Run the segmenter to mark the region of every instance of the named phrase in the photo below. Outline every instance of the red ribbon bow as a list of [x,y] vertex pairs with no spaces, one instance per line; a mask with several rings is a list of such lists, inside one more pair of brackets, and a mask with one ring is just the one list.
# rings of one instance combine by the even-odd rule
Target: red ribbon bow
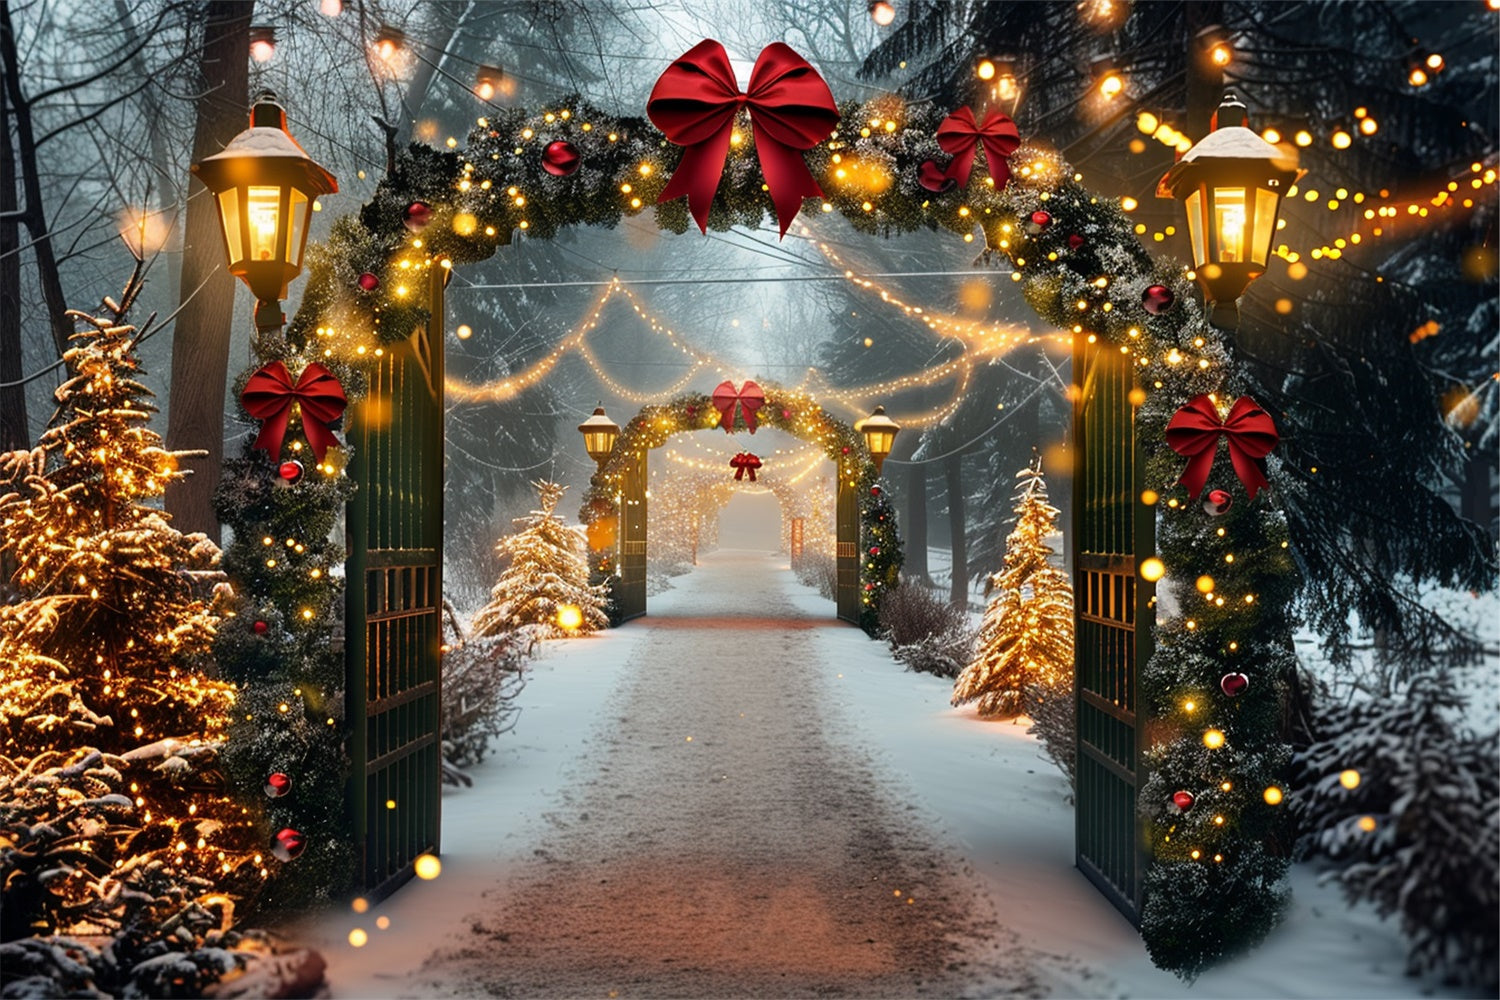
[[341,416],[347,404],[346,396],[336,377],[319,363],[307,364],[294,384],[284,363],[278,360],[265,365],[251,376],[241,397],[242,403],[251,416],[264,422],[253,447],[265,450],[274,462],[279,459],[292,404],[300,404],[303,431],[317,461],[322,462],[328,446],[338,444],[338,439],[328,426]]
[[1165,433],[1167,443],[1174,451],[1189,459],[1179,483],[1188,487],[1191,498],[1197,498],[1205,486],[1214,461],[1220,434],[1226,439],[1235,472],[1253,500],[1260,488],[1270,485],[1265,473],[1265,459],[1279,440],[1272,418],[1249,396],[1239,397],[1222,423],[1214,403],[1208,395],[1200,395],[1179,409],[1170,420]]
[[749,473],[749,481],[756,482],[756,470],[762,466],[761,460],[755,455],[751,453],[742,452],[733,457],[729,463],[731,467],[736,469],[735,480],[741,482],[747,470]]
[[670,141],[685,148],[679,166],[657,201],[662,202],[686,195],[692,215],[704,233],[713,197],[723,173],[736,114],[742,106],[749,110],[755,146],[783,237],[805,197],[821,197],[823,192],[807,168],[801,154],[829,136],[839,120],[838,108],[825,81],[802,56],[781,41],[763,48],[752,70],[748,92],[740,92],[725,49],[718,41],[705,39],[671,64],[658,80],[647,103],[648,116]]
[[982,145],[985,152],[989,174],[993,178],[996,192],[1005,189],[1010,176],[1008,158],[1020,145],[1019,131],[1013,120],[999,111],[989,111],[982,125],[977,123],[973,111],[966,106],[948,115],[941,124],[935,138],[942,149],[954,157],[943,175],[955,180],[960,188],[967,184],[978,147]]
[[716,387],[712,395],[712,405],[721,413],[721,426],[730,434],[734,432],[735,414],[734,409],[737,402],[741,414],[750,433],[754,434],[757,428],[757,419],[756,412],[765,405],[765,396],[763,390],[753,381],[747,380],[738,392],[731,381],[726,380]]

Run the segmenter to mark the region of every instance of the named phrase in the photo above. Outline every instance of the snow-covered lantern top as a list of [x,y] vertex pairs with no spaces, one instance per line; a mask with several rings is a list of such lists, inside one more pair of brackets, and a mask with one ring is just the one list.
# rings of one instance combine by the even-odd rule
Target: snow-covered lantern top
[[1196,275],[1211,308],[1210,323],[1231,330],[1238,326],[1237,300],[1251,281],[1265,272],[1277,226],[1279,204],[1288,186],[1302,176],[1294,151],[1282,151],[1249,128],[1246,107],[1232,94],[1227,94],[1213,117],[1212,131],[1183,154],[1158,184],[1157,196],[1184,201]]
[[231,273],[242,279],[258,299],[255,322],[261,330],[275,330],[285,322],[278,302],[286,297],[288,283],[300,273],[312,206],[318,196],[338,192],[336,179],[328,170],[314,161],[286,131],[286,113],[273,92],[261,91],[250,110],[250,127],[233,138],[221,152],[205,158],[190,168],[218,199],[219,215]]
[[884,405],[877,405],[871,415],[858,422],[855,428],[863,435],[870,454],[875,463],[878,475],[880,473],[885,459],[891,452],[895,438],[900,429],[900,425],[886,415]]
[[597,406],[590,417],[578,426],[578,430],[583,434],[586,451],[601,467],[610,455],[620,434],[620,428],[606,415],[601,403]]

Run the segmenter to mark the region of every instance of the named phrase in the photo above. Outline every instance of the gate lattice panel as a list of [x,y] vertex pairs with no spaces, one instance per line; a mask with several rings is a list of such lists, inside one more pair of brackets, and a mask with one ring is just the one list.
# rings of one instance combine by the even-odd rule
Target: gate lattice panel
[[364,891],[375,898],[389,894],[412,876],[416,857],[439,850],[441,777],[440,726],[443,483],[442,340],[444,297],[441,279],[434,274],[430,290],[431,320],[407,341],[393,346],[370,368],[368,396],[353,410],[347,432],[353,451],[350,472],[359,487],[346,512],[349,550],[346,566],[346,708],[350,725],[351,803],[360,849],[360,878]]
[[623,481],[620,517],[620,577],[615,583],[615,597],[622,622],[645,615],[647,608],[647,510],[648,452],[643,452],[628,465]]
[[1143,720],[1138,711],[1138,667],[1150,656],[1153,585],[1136,577],[1139,554],[1154,549],[1153,509],[1139,502],[1144,464],[1135,437],[1131,392],[1135,385],[1129,358],[1105,345],[1089,345],[1081,340],[1074,356],[1074,370],[1081,388],[1075,404],[1074,530],[1075,534],[1075,663],[1077,692],[1076,865],[1132,922],[1139,923],[1147,853],[1137,809]]
[[859,625],[861,605],[859,587],[859,521],[856,488],[839,478],[836,502],[836,614],[839,619],[854,624]]

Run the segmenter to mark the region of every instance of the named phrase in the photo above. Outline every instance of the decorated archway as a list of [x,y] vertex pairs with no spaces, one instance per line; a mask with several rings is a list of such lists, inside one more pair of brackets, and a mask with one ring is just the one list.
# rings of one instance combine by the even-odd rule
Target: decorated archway
[[[1193,294],[1194,271],[1147,254],[1121,200],[1098,196],[1045,144],[1023,145],[1007,117],[907,103],[895,95],[836,106],[816,71],[779,42],[765,49],[743,95],[719,46],[705,41],[663,73],[653,120],[613,116],[573,98],[539,111],[496,107],[446,151],[418,145],[399,155],[369,204],[334,225],[329,242],[310,251],[310,282],[285,338],[260,337],[257,360],[282,396],[275,445],[226,464],[220,514],[235,532],[223,562],[236,579],[241,607],[219,632],[220,662],[242,685],[256,732],[235,744],[237,774],[273,771],[278,747],[299,746],[305,759],[338,760],[348,746],[356,821],[297,813],[297,802],[270,803],[271,823],[304,830],[322,887],[334,887],[350,856],[363,859],[359,880],[380,892],[411,876],[414,858],[437,847],[441,563],[443,278],[451,268],[488,257],[518,234],[547,239],[567,225],[610,225],[651,210],[662,231],[758,224],[769,215],[785,229],[805,201],[869,234],[943,228],[983,247],[1043,318],[1074,337],[1078,739],[1078,866],[1140,927],[1157,962],[1187,972],[1268,930],[1278,916],[1286,862],[1268,848],[1282,796],[1275,773],[1287,749],[1275,741],[1279,685],[1292,659],[1288,608],[1295,584],[1284,516],[1260,491],[1279,482],[1273,421],[1240,392],[1228,334],[1208,326]],[[672,433],[711,426],[710,397],[699,394],[643,411],[589,494],[596,506],[630,495],[647,451]],[[807,400],[773,393],[768,422],[834,448],[841,488],[885,502],[857,434]],[[311,398],[333,378],[353,402],[352,466],[328,444]],[[855,562],[863,625],[899,566],[899,552],[881,545],[868,569]],[[341,577],[327,536],[349,498],[349,554]],[[379,808],[393,782],[425,813],[394,816]],[[301,429],[284,434],[293,401],[303,400]],[[348,731],[327,707],[343,697]],[[526,379],[545,376],[555,354]],[[1234,462],[1212,460],[1223,444]]]
[[[875,633],[881,597],[897,583],[902,557],[895,513],[862,434],[805,394],[749,381],[738,387],[726,382],[712,393],[687,393],[664,404],[644,406],[624,427],[609,456],[592,479],[579,516],[588,529],[592,567],[597,577],[610,581],[617,619],[627,621],[646,614],[648,455],[678,433],[715,429],[749,436],[762,427],[779,430],[820,447],[835,466],[837,481],[836,521],[837,617]],[[746,459],[759,463],[748,446],[736,458],[738,475],[754,467]]]

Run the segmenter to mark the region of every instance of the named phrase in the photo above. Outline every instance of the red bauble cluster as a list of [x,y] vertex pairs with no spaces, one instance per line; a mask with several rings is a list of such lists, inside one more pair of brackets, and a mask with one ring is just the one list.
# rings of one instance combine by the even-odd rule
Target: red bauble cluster
[[271,848],[273,855],[282,862],[288,862],[298,857],[305,848],[305,837],[298,831],[291,828],[283,828],[274,836]]
[[561,140],[556,140],[544,147],[542,161],[543,169],[552,176],[562,177],[570,175],[577,171],[581,163],[581,157],[577,149],[571,143]]
[[414,201],[407,206],[403,213],[403,223],[408,230],[414,233],[420,233],[429,225],[432,219],[433,211],[430,205],[422,201]]
[[1145,289],[1142,295],[1142,304],[1148,313],[1155,315],[1159,315],[1170,309],[1175,302],[1175,294],[1166,285],[1154,284]]

